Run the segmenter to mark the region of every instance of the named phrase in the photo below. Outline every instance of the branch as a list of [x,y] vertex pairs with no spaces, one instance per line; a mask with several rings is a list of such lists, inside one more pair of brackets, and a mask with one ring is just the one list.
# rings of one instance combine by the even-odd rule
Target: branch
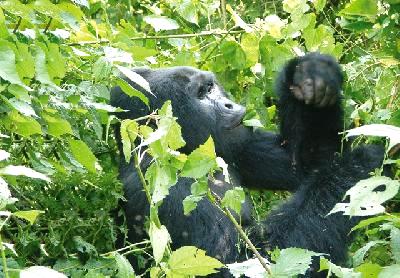
[[[245,32],[244,30],[230,31],[224,31],[217,30],[213,31],[207,31],[199,33],[185,34],[163,35],[147,36],[137,37],[133,37],[129,39],[133,41],[142,40],[158,40],[162,39],[179,38],[191,38],[195,37],[212,36],[221,36],[231,34],[240,34]],[[72,46],[88,45],[95,44],[109,44],[111,41],[107,39],[99,39],[101,40],[91,41],[85,41],[70,43],[67,45]]]
[[213,192],[211,190],[211,197],[209,193],[209,198],[211,202],[215,204],[229,219],[234,225],[236,229],[249,247],[255,255],[258,260],[267,273],[270,275],[272,274],[270,267],[265,263],[264,259],[257,250],[256,248],[250,240],[240,225],[236,220],[228,208],[224,207],[221,206],[221,200],[219,196]]

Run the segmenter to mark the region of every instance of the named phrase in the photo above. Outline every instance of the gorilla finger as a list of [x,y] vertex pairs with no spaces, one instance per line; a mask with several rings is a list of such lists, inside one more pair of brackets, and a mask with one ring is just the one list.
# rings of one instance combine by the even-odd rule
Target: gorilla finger
[[326,89],[326,85],[323,79],[319,77],[317,77],[314,82],[315,88],[314,94],[315,96],[315,103],[318,104],[321,102],[325,95]]
[[334,95],[331,99],[328,105],[331,106],[332,106],[336,103],[337,99],[337,95]]
[[331,101],[335,96],[329,88],[328,86],[326,89],[325,95],[321,102],[318,105],[318,107],[323,107],[328,106]]
[[295,86],[291,86],[290,89],[294,95],[296,99],[301,100],[299,101],[303,101],[304,99],[303,93],[302,92],[300,88],[301,87]]
[[314,83],[312,79],[308,79],[304,80],[301,87],[303,92],[304,98],[306,104],[312,104],[314,101]]

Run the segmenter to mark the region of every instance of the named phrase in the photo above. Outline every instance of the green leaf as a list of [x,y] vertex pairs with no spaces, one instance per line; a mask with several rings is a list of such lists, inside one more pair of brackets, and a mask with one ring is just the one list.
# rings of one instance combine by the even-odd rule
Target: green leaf
[[205,255],[205,251],[204,251],[193,246],[184,246],[174,251],[171,255],[169,259],[168,264],[171,270],[172,274],[181,275],[194,275],[205,276],[214,273],[218,272],[216,269],[223,267],[222,263],[216,259]]
[[376,176],[360,181],[354,186],[346,192],[346,196],[350,197],[350,203],[337,203],[333,209],[328,213],[331,214],[342,211],[344,215],[357,216],[363,216],[379,214],[385,211],[385,208],[380,204],[390,199],[396,195],[400,186],[400,182],[383,176]]
[[194,24],[198,24],[198,9],[199,1],[179,0],[167,0],[167,1],[177,12],[182,17],[189,22],[193,23]]
[[[176,169],[169,165],[164,165],[160,166],[160,165],[153,164],[154,166],[153,171],[154,169],[153,175],[151,180],[151,184],[154,189],[152,193],[152,202],[157,203],[164,199],[167,195],[170,187],[176,184],[177,180],[177,173]],[[148,173],[146,171],[146,178],[148,177]]]
[[42,134],[42,132],[40,124],[35,120],[33,118],[24,116],[15,111],[10,112],[5,120],[7,126],[11,126],[8,128],[11,129],[18,134],[24,137],[29,137],[34,134]]
[[363,262],[365,255],[368,251],[371,248],[377,244],[385,244],[388,242],[380,240],[378,241],[371,241],[369,242],[361,248],[356,251],[353,256],[353,265],[354,267],[359,265]]
[[70,148],[73,155],[77,161],[81,164],[89,171],[95,173],[96,171],[95,167],[96,159],[89,147],[86,144],[86,143],[80,140],[76,140],[70,139],[69,142]]
[[185,141],[183,140],[182,133],[180,125],[176,122],[176,118],[173,117],[173,115],[171,101],[166,101],[163,105],[159,111],[159,116],[165,116],[160,119],[159,128],[165,129],[168,130],[168,131],[166,135],[166,142],[168,145],[172,150],[176,150],[184,146],[185,145]]
[[202,200],[203,198],[203,196],[198,196],[190,195],[186,197],[185,198],[182,202],[184,211],[184,215],[189,215],[192,211],[196,209],[197,207],[198,202]]
[[73,134],[73,132],[70,123],[66,120],[56,115],[44,112],[41,117],[46,121],[47,125],[47,132],[48,134],[58,138],[61,138],[62,135],[67,134]]
[[[245,261],[244,262],[228,264],[226,265],[230,272],[234,277],[256,277],[254,278],[263,277],[268,277],[264,268],[256,257]],[[264,262],[268,265],[271,263],[266,259],[264,259]]]
[[400,224],[400,220],[398,217],[391,215],[381,215],[379,216],[371,217],[367,219],[360,221],[357,225],[353,227],[351,231],[352,231],[363,228],[367,226],[378,222],[385,221],[389,221],[393,222],[398,223]]
[[100,81],[107,78],[111,75],[112,66],[111,63],[108,62],[106,58],[102,57],[100,57],[93,65],[92,70],[96,81]]
[[[9,32],[8,31],[4,14],[2,9],[0,8],[0,39],[7,38],[9,36]],[[0,3],[0,7],[2,6],[2,3]]]
[[19,76],[23,79],[29,79],[29,80],[33,78],[35,74],[35,62],[33,58],[33,57],[29,51],[29,47],[28,45],[23,43],[18,42],[16,43],[17,47],[16,66]]
[[243,204],[245,200],[245,194],[242,187],[235,187],[235,188],[227,191],[226,192],[222,200],[222,205],[227,208],[229,208],[233,210],[238,214],[240,214],[242,202]]
[[347,4],[345,8],[340,11],[339,14],[345,17],[352,16],[363,16],[369,18],[374,18],[376,17],[378,12],[378,8],[377,1],[375,0],[353,0],[348,4]]
[[390,237],[390,244],[393,258],[398,264],[400,261],[400,229],[396,228],[397,227],[393,227],[391,228]]
[[130,263],[126,258],[118,253],[115,254],[116,265],[118,272],[116,276],[118,278],[134,278],[135,276],[135,274],[131,264]]
[[45,213],[44,211],[36,210],[31,210],[27,211],[17,211],[13,213],[13,215],[19,218],[24,219],[30,222],[31,225],[33,225],[37,218],[40,214]]
[[346,137],[356,136],[360,135],[371,136],[376,136],[385,137],[389,139],[389,143],[388,150],[389,150],[398,144],[400,144],[400,128],[394,126],[382,124],[369,124],[371,125],[366,125],[352,129],[346,131]]
[[398,277],[398,275],[400,272],[400,264],[395,264],[393,265],[387,266],[382,268],[382,271],[379,273],[378,278],[389,278]]
[[67,278],[67,276],[59,272],[47,267],[41,266],[33,266],[31,267],[30,267],[20,271],[19,276],[21,278],[32,278],[43,277],[62,278]]
[[25,102],[30,103],[31,100],[28,92],[25,88],[19,85],[13,84],[12,84],[7,87],[9,93],[13,94],[16,98]]
[[313,0],[310,2],[312,2],[316,11],[318,12],[322,11],[326,4],[327,0]]
[[5,40],[1,39],[0,40],[0,59],[1,63],[0,72],[0,77],[8,81],[13,84],[17,84],[23,86],[24,86],[18,74],[17,68],[16,65],[16,59],[14,51],[13,52],[14,45]]
[[45,181],[50,182],[49,178],[43,174],[24,166],[17,166],[9,165],[2,168],[0,168],[0,175],[22,176],[30,177],[31,178],[40,179]]
[[53,85],[55,85],[53,81],[50,76],[48,66],[47,68],[47,63],[46,59],[47,49],[45,45],[42,43],[38,42],[36,43],[35,52],[35,62],[36,74],[35,78],[40,82],[44,84]]
[[114,66],[125,76],[130,80],[154,96],[154,94],[152,94],[149,83],[140,75],[128,68],[122,66],[116,65]]
[[208,180],[207,178],[203,178],[198,180],[191,185],[191,194],[196,196],[205,195],[208,191]]
[[341,267],[338,266],[332,263],[325,258],[320,258],[320,270],[329,270],[329,273],[331,273],[335,275],[335,277],[342,278],[361,278],[361,274],[352,269]]
[[316,253],[308,250],[297,248],[288,248],[280,251],[280,257],[276,260],[275,264],[271,265],[271,270],[274,277],[291,277],[300,274],[304,274],[307,270],[312,262],[312,257],[317,256],[322,254]]
[[123,146],[123,151],[126,162],[129,163],[130,159],[131,159],[132,149],[132,145],[134,142],[138,134],[138,124],[137,122],[133,120],[127,119],[128,120],[123,120],[121,123],[120,131],[121,139]]
[[129,83],[122,79],[118,78],[116,80],[117,87],[118,85],[124,93],[131,97],[137,97],[144,103],[148,106],[149,106],[149,101],[147,97],[141,92],[132,87]]
[[258,62],[259,56],[259,39],[256,35],[247,33],[244,33],[242,37],[241,42],[241,46],[246,56],[246,66],[249,67],[254,65]]
[[58,45],[54,43],[50,43],[49,45],[48,43],[48,50],[46,53],[46,63],[48,71],[48,73],[52,79],[56,84],[60,84],[60,80],[65,76],[66,70],[66,61],[64,57],[63,57],[61,53]]
[[363,275],[360,277],[377,278],[378,278],[378,274],[380,273],[382,268],[380,265],[372,263],[365,263],[353,269],[356,271],[361,273]]
[[309,10],[309,7],[307,3],[307,0],[284,0],[283,3],[283,8],[285,12],[292,13],[303,14]]
[[246,54],[238,43],[234,41],[225,41],[221,44],[220,48],[220,52],[221,50],[223,56],[226,61],[232,68],[233,69],[244,69],[246,66]]
[[145,16],[143,19],[143,20],[154,28],[156,32],[158,32],[162,30],[174,30],[179,28],[180,27],[178,23],[174,20],[165,16],[151,15],[149,16]]
[[211,170],[215,167],[216,163],[215,161],[216,157],[214,146],[214,143],[211,136],[203,145],[201,145],[189,155],[184,166],[182,170],[181,176],[195,178],[195,179],[200,178],[204,176]]
[[168,244],[170,241],[170,236],[166,227],[162,225],[158,228],[156,224],[152,221],[150,224],[149,234],[152,247],[153,251],[154,259],[158,265],[158,263],[160,263],[163,257]]

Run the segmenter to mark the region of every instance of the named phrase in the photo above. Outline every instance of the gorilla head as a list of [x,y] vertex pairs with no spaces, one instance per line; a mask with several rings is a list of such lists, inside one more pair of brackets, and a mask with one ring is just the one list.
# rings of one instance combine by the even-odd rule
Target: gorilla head
[[[245,108],[235,103],[228,99],[223,89],[218,83],[214,75],[210,72],[202,71],[188,67],[175,67],[164,69],[155,70],[145,69],[137,69],[134,71],[147,80],[154,95],[149,94],[139,88],[136,84],[130,83],[135,88],[145,93],[149,99],[151,109],[154,110],[160,108],[166,100],[171,100],[174,115],[178,117],[178,122],[183,130],[182,135],[187,144],[180,150],[185,153],[189,153],[207,140],[210,135],[214,138],[217,154],[229,159],[232,149],[235,143],[230,141],[248,131],[240,125],[245,113]],[[111,103],[115,106],[129,111],[117,115],[121,118],[128,118],[132,119],[147,115],[151,112],[146,105],[139,101],[124,94],[119,87],[115,87],[111,96]]]

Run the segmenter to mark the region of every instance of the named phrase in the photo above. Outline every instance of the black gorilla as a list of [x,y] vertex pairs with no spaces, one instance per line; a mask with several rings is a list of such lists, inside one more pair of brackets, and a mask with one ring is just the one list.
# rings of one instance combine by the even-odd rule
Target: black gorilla
[[[262,252],[275,248],[299,247],[328,254],[334,263],[344,262],[349,232],[356,220],[337,214],[326,216],[336,203],[340,201],[348,189],[361,179],[368,178],[369,172],[381,164],[383,151],[380,147],[368,146],[349,151],[340,157],[334,154],[340,150],[340,138],[338,134],[342,126],[342,112],[340,94],[343,78],[339,66],[330,56],[312,53],[289,61],[277,79],[277,90],[279,98],[280,135],[259,130],[254,131],[240,124],[245,112],[244,108],[228,99],[212,73],[186,67],[180,67],[156,70],[140,69],[135,71],[148,81],[155,96],[148,95],[150,102],[150,110],[141,102],[124,94],[118,86],[112,91],[111,105],[130,111],[118,114],[120,118],[139,118],[158,108],[167,100],[171,100],[174,114],[182,128],[186,146],[180,150],[188,154],[211,135],[215,143],[217,155],[222,157],[229,165],[233,180],[232,184],[225,183],[222,175],[217,176],[215,181],[209,181],[211,188],[220,195],[235,185],[264,189],[290,190],[294,192],[293,197],[280,207],[270,213],[267,219],[261,223],[254,223],[249,216],[250,202],[245,202],[242,218],[242,225],[251,231],[250,238]],[[186,245],[193,245],[206,250],[208,255],[216,257],[225,263],[245,260],[246,248],[238,248],[238,234],[233,225],[223,214],[206,199],[201,201],[196,209],[188,216],[183,216],[182,201],[190,192],[191,179],[181,177],[159,209],[160,221],[166,225],[171,235],[173,249]],[[149,206],[138,175],[133,166],[121,162],[120,177],[125,186],[125,194],[127,201],[124,205],[129,232],[127,241],[136,242],[145,238],[144,221],[149,212]],[[144,171],[152,159],[147,156],[141,166]],[[138,85],[130,84],[138,89]]]

